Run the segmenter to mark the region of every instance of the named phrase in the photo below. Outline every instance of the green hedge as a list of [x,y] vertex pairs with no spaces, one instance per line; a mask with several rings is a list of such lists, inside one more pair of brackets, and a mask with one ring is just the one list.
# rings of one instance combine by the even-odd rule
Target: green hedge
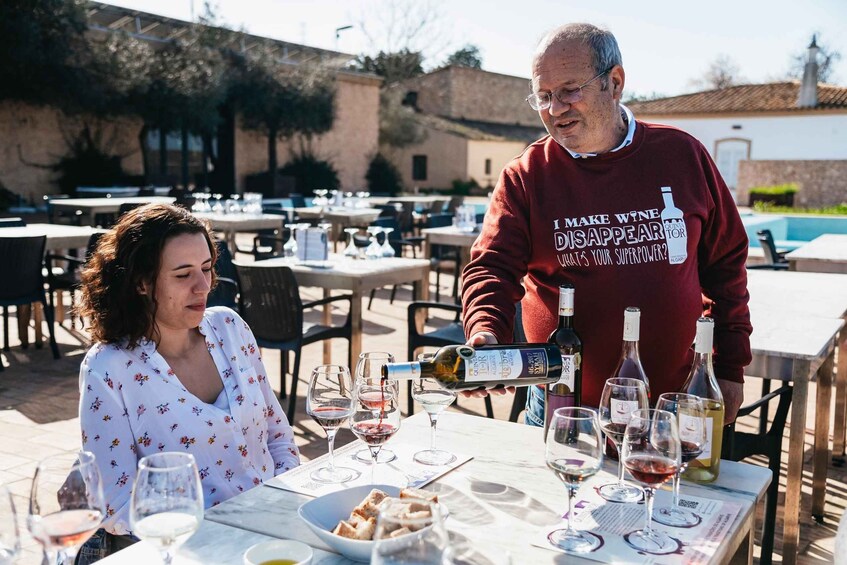
[[749,189],[749,194],[773,195],[771,196],[794,194],[798,192],[798,187],[796,183],[787,183],[778,185],[755,187]]

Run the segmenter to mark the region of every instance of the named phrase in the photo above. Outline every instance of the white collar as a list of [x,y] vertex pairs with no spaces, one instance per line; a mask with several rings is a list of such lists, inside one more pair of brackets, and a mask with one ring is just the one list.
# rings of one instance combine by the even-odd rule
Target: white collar
[[[636,122],[633,113],[624,105],[620,103],[621,115],[628,126],[627,130],[627,134],[621,143],[615,148],[610,150],[609,153],[618,151],[631,144],[633,140],[636,126]],[[587,158],[599,155],[596,153],[580,153],[572,151],[566,147],[565,148],[572,157],[577,158]]]

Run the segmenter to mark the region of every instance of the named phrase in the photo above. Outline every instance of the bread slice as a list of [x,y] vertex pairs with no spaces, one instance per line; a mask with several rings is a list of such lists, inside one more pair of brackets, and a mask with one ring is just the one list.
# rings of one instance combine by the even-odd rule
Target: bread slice
[[438,494],[410,487],[400,490],[400,499],[414,499],[423,500],[436,503],[438,502]]
[[356,507],[353,509],[353,513],[359,514],[366,518],[376,518],[378,514],[378,506],[384,499],[388,497],[387,493],[378,489],[372,489],[368,496]]
[[351,539],[357,539],[357,529],[345,520],[341,520],[332,533],[339,536]]

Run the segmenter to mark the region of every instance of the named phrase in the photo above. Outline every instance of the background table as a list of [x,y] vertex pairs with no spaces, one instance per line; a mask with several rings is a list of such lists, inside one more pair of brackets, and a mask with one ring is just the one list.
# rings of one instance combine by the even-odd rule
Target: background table
[[[352,292],[351,313],[352,328],[351,357],[355,362],[362,350],[362,300],[365,293],[371,290],[397,284],[414,283],[417,300],[427,300],[429,295],[429,261],[422,259],[398,258],[393,257],[374,260],[352,260],[333,254],[327,263],[328,268],[309,267],[289,258],[276,258],[256,262],[255,266],[276,266],[283,265],[292,268],[299,286],[310,286],[324,289],[324,297],[329,296],[332,289]],[[324,362],[329,363],[331,345],[328,341],[324,343]],[[328,304],[324,311],[325,324],[329,325],[330,308]]]
[[847,273],[847,234],[824,234],[786,255],[790,265],[791,270],[800,271],[830,273]]
[[[530,545],[544,526],[558,524],[562,512],[567,506],[566,492],[562,484],[545,465],[543,435],[541,428],[448,412],[440,416],[438,434],[439,448],[472,455],[474,459],[443,476],[425,488],[437,493],[451,512],[446,524],[452,537],[467,538],[473,543],[510,551],[514,564],[577,563],[597,563]],[[262,485],[208,510],[206,520],[273,537],[300,540],[319,550],[332,551],[297,517],[297,508],[310,497]],[[736,502],[742,507],[731,528],[731,534],[717,550],[713,563],[750,562],[752,555],[752,535],[755,518],[755,507],[770,483],[771,473],[768,469],[741,463],[722,461],[720,478],[713,485],[699,485],[683,482],[683,492],[706,498]],[[407,442],[425,447],[429,445],[430,426],[426,414],[420,413],[403,420],[399,433],[388,443]],[[615,479],[615,463],[607,460],[605,470],[610,481]],[[211,542],[219,546],[228,545],[225,539]]]
[[236,234],[240,231],[256,231],[262,229],[280,229],[280,234],[283,227],[283,216],[270,214],[253,215],[243,214],[195,213],[197,217],[207,220],[211,226],[213,230],[223,232],[225,240],[233,256],[236,252]]
[[23,237],[46,236],[46,245],[45,250],[49,252],[70,249],[83,248],[87,246],[90,237],[95,233],[101,233],[106,230],[85,226],[76,226],[60,224],[29,224],[25,226],[0,229],[0,237]]
[[104,198],[81,198],[61,199],[51,200],[50,204],[56,211],[71,211],[79,210],[89,217],[90,225],[95,225],[95,214],[114,214],[118,212],[121,204],[173,203],[176,199],[172,197],[150,196],[148,197]]

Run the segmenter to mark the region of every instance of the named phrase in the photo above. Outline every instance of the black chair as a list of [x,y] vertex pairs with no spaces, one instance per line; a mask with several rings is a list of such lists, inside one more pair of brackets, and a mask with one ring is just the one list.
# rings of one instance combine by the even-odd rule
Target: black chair
[[771,401],[778,398],[778,404],[770,429],[763,433],[737,432],[735,423],[725,426],[721,458],[737,461],[755,455],[765,455],[768,459],[768,465],[773,475],[768,491],[762,530],[760,565],[770,565],[772,561],[781,459],[782,439],[788,412],[791,403],[792,391],[791,385],[786,384],[776,390],[771,392],[749,405],[741,407],[738,412],[737,418],[749,415],[757,410],[766,410]]
[[253,256],[256,261],[283,255],[283,246],[291,231],[284,226],[290,223],[289,212],[280,208],[263,208],[263,214],[274,215],[280,216],[280,228],[268,228],[256,230],[251,248],[237,247],[235,253],[249,254]]
[[352,339],[352,323],[349,307],[344,325],[338,326],[304,323],[304,309],[346,301],[352,308],[352,295],[346,294],[305,303],[301,300],[298,284],[291,269],[285,266],[264,267],[234,262],[240,286],[239,312],[252,330],[260,347],[279,349],[281,353],[281,383],[280,398],[286,398],[286,376],[288,365],[288,352],[293,352],[294,356],[288,414],[289,420],[293,421],[296,404],[301,352],[303,346],[332,338],[343,338],[348,340],[348,367],[351,363],[349,343]]
[[50,346],[55,359],[61,358],[54,334],[54,319],[52,309],[48,308],[44,288],[44,279],[42,271],[44,253],[46,242],[46,236],[36,236],[38,237],[0,238],[0,255],[5,266],[3,275],[0,279],[0,305],[3,309],[4,350],[9,350],[8,307],[28,305],[39,301],[42,305],[48,325]]
[[[55,318],[56,308],[55,299],[56,293],[67,291],[70,297],[70,328],[75,329],[75,313],[74,309],[75,299],[75,292],[79,287],[81,270],[95,249],[99,240],[105,232],[98,232],[92,234],[89,238],[87,245],[85,256],[81,258],[73,255],[53,254],[47,254],[45,258],[48,290],[49,304]],[[58,268],[54,261],[62,261],[66,263],[66,268]]]
[[757,230],[757,237],[763,250],[765,262],[762,264],[748,266],[748,269],[781,270],[788,270],[789,266],[789,262],[785,257],[784,253],[777,250],[773,236],[769,229]]
[[9,218],[0,218],[0,228],[9,227],[22,227],[26,226],[26,222],[22,218],[18,217],[11,217]]
[[460,195],[451,196],[451,197],[443,213],[448,213],[452,215],[455,215],[456,210],[463,205],[465,197]]
[[228,307],[234,310],[238,310],[237,300],[239,287],[237,281],[237,274],[229,248],[225,241],[216,241],[216,245],[218,250],[218,256],[214,267],[217,274],[217,284],[207,297],[207,306],[211,307],[218,306],[223,306]]
[[[462,344],[466,342],[464,331],[460,318],[462,307],[457,304],[445,304],[436,302],[414,301],[408,305],[407,328],[407,359],[413,362],[415,350],[422,347],[440,347],[448,345]],[[439,310],[455,314],[454,320],[440,325],[429,331],[419,332],[416,323],[416,317],[420,309]],[[410,416],[414,413],[414,402],[412,396],[412,380],[407,382],[408,390],[408,402],[407,409]],[[490,396],[484,397],[486,416],[490,418],[494,417],[492,402]]]

